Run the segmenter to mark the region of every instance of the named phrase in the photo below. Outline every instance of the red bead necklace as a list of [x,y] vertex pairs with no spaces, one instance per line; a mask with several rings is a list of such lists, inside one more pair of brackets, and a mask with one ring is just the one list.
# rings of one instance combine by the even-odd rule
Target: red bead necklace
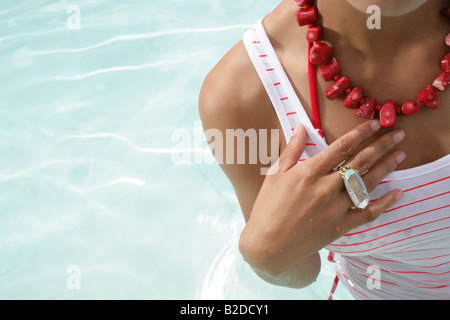
[[[320,73],[326,82],[335,81],[325,92],[326,99],[333,100],[345,93],[344,106],[351,109],[356,109],[356,116],[369,119],[373,119],[378,115],[382,127],[389,128],[395,125],[397,115],[413,115],[424,105],[429,108],[434,109],[439,106],[438,92],[444,92],[450,85],[450,53],[445,56],[441,61],[441,67],[442,71],[436,78],[433,83],[418,93],[416,100],[410,100],[405,102],[402,106],[398,105],[396,101],[390,100],[380,106],[375,98],[364,96],[364,92],[363,88],[359,86],[353,88],[351,80],[347,77],[340,75],[341,69],[336,59],[331,58],[332,48],[322,41],[322,26],[315,25],[318,19],[318,14],[317,7],[314,6],[315,0],[293,0],[301,8],[295,12],[299,26],[308,26],[306,37],[309,44],[309,64],[317,67]],[[442,13],[450,18],[450,8],[443,8]],[[447,46],[450,46],[450,32],[445,39]],[[310,82],[315,77],[310,75]]]

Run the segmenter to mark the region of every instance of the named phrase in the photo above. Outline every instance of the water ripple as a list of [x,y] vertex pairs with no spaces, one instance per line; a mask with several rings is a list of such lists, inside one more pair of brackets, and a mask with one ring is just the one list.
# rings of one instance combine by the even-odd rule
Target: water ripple
[[210,152],[209,149],[189,148],[184,149],[178,148],[145,148],[137,146],[136,144],[120,135],[111,133],[94,133],[96,134],[78,135],[71,135],[61,138],[61,140],[70,139],[101,139],[110,138],[118,140],[124,143],[131,148],[138,152],[157,154],[176,154],[188,152],[196,152],[203,153],[209,156]]
[[177,64],[184,62],[193,58],[194,57],[199,55],[199,53],[192,53],[194,54],[182,56],[182,58],[162,61],[160,61],[153,63],[134,66],[120,66],[97,70],[74,76],[66,77],[55,77],[46,81],[72,81],[83,80],[87,78],[107,73],[116,72],[136,70],[149,69],[167,66],[173,67],[176,63]]
[[[37,166],[33,168],[23,172],[10,175],[0,178],[0,185],[14,179],[18,179],[33,178],[37,179],[41,182],[45,180],[46,181],[62,189],[66,189],[76,193],[81,194],[89,193],[116,185],[124,184],[128,184],[135,185],[139,187],[145,186],[146,182],[140,179],[131,177],[123,177],[113,180],[109,181],[93,186],[83,188],[76,186],[58,182],[58,180],[50,176],[33,176],[31,172],[37,170]],[[40,166],[41,167],[45,167],[49,165],[49,162]],[[70,161],[62,161],[58,163],[66,163]],[[57,162],[53,162],[54,165]]]
[[224,292],[223,292],[227,282],[229,274],[234,264],[238,257],[236,248],[237,242],[236,238],[229,241],[222,249],[216,257],[209,270],[204,280],[200,295],[200,299],[206,300],[210,299],[215,300],[224,300]]
[[118,184],[132,184],[140,187],[145,185],[146,183],[145,181],[135,178],[128,177],[125,177],[111,181],[95,186],[88,188],[83,188],[72,186],[69,187],[69,189],[75,192],[80,193],[89,193],[96,190],[101,189],[112,186]]
[[9,180],[21,178],[25,176],[30,175],[34,172],[46,167],[62,164],[66,164],[83,163],[90,162],[90,160],[88,159],[70,159],[68,160],[55,160],[36,165],[28,167],[21,172],[19,173],[15,173],[7,175],[0,177],[0,184],[9,181]]
[[[187,34],[202,33],[210,33],[228,31],[232,30],[247,29],[251,28],[251,25],[229,25],[231,26],[218,27],[202,28],[180,29],[163,30],[147,33],[128,35],[120,35],[93,45],[81,48],[65,49],[56,50],[38,51],[30,52],[30,55],[45,55],[50,54],[73,53],[78,53],[100,48],[117,42],[127,41],[142,40],[154,39],[159,37],[179,35]],[[7,40],[12,37],[7,37],[0,40],[0,42]],[[22,35],[17,35],[13,37],[16,38]],[[31,34],[26,34],[24,36],[28,36]]]

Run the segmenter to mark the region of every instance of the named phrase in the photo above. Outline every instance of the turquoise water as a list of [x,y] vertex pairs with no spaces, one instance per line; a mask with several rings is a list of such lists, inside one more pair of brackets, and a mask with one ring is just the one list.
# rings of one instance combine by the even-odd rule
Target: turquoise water
[[[334,277],[334,267],[326,262],[317,283],[306,289],[296,290],[274,287],[260,280],[241,259],[237,249],[237,242],[243,221],[233,189],[217,165],[212,163],[206,142],[198,139],[199,116],[197,110],[198,93],[205,75],[246,30],[277,5],[277,1],[261,0],[138,1],[84,0],[67,1],[1,0],[0,8],[0,184],[0,299],[326,299]],[[191,140],[181,143],[180,134],[190,134]],[[338,298],[345,299],[347,294],[338,290]]]

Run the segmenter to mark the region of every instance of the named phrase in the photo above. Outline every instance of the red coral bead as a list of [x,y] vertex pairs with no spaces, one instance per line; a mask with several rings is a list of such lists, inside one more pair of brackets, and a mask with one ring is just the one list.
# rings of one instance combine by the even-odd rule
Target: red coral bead
[[355,87],[347,96],[345,100],[344,101],[344,105],[346,108],[357,109],[359,106],[361,98],[362,99],[364,92],[364,90],[360,87]]
[[396,121],[396,112],[397,104],[394,100],[390,100],[384,104],[381,108],[380,113],[380,123],[383,128],[389,128],[394,126]]
[[441,61],[441,67],[443,71],[450,72],[450,53],[446,55]]
[[424,104],[420,101],[414,101],[410,100],[405,102],[402,107],[401,110],[404,115],[412,115],[416,113],[423,105]]
[[315,65],[319,65],[323,63],[328,59],[331,54],[332,50],[332,48],[325,43],[321,42],[316,44],[311,47],[310,54],[310,62]]
[[312,42],[316,42],[322,40],[322,27],[320,26],[316,26],[318,27],[310,27],[307,32],[306,35],[307,41]]
[[330,62],[322,65],[318,67],[318,69],[325,81],[332,81],[341,71],[341,69],[336,59],[334,57]]
[[417,96],[418,100],[422,102],[428,107],[432,109],[438,108],[439,104],[439,100],[437,95],[432,86],[428,85],[424,90],[420,91],[418,95]]
[[432,84],[433,86],[434,87],[443,92],[444,91],[445,91],[450,84],[450,75],[448,72],[442,71]]
[[327,99],[332,100],[336,99],[338,97],[346,91],[351,85],[351,81],[346,77],[341,77],[341,78],[333,83],[325,92]]
[[377,106],[377,100],[371,97],[367,97],[364,102],[355,113],[356,116],[369,119],[374,119],[375,115],[375,110]]
[[294,1],[297,5],[301,7],[306,6],[312,6],[314,4],[315,0],[294,0]]
[[318,16],[316,7],[312,7],[307,9],[301,9],[295,12],[297,19],[298,24],[300,27],[311,24],[317,21],[318,20]]

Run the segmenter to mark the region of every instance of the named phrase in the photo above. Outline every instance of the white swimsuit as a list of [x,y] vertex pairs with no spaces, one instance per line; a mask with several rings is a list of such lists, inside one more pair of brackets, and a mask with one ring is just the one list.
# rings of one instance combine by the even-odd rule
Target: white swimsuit
[[[387,176],[370,195],[372,202],[392,189],[401,189],[405,192],[403,198],[374,222],[355,229],[325,248],[335,254],[337,276],[356,299],[450,299],[450,154],[438,160],[419,167],[393,172]],[[245,33],[243,41],[254,66],[271,100],[283,129],[287,143],[296,124],[301,123],[307,131],[307,145],[300,160],[308,159],[327,147],[327,143],[318,130],[314,128],[291,84],[267,36],[261,20],[254,28]]]

